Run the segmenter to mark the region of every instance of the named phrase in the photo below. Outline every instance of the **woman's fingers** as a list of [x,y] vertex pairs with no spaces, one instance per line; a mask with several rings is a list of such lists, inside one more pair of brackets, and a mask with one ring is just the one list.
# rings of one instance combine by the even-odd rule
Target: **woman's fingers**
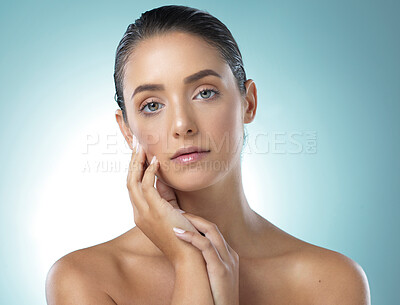
[[143,175],[142,184],[142,188],[144,184],[145,185],[152,184],[150,185],[154,186],[155,180],[155,174],[158,169],[159,165],[159,163],[155,155],[153,157],[149,165],[146,169]]
[[135,215],[138,215],[137,210],[147,210],[148,206],[146,202],[143,197],[142,191],[139,184],[141,179],[144,165],[143,156],[144,152],[139,143],[138,145],[139,149],[137,153],[135,150],[132,153],[127,180],[127,187],[129,191],[129,195],[132,203]]
[[[168,201],[162,198],[157,190],[154,186],[155,180],[155,174],[159,167],[159,161],[154,158],[152,163],[145,167],[146,157],[146,153],[139,143],[139,148],[137,152],[133,152],[129,167],[128,182],[128,187],[131,199],[133,203],[134,209],[145,211],[149,210],[155,202],[161,202],[168,203]],[[173,202],[173,198],[169,196],[171,201]]]
[[136,147],[137,152],[133,152],[134,156],[132,163],[132,171],[131,171],[133,183],[134,181],[137,186],[140,181],[141,182],[143,174],[145,158],[145,153],[141,145],[139,143],[137,149]]
[[179,207],[174,190],[159,179],[157,179],[156,184],[156,186],[157,190],[161,197],[162,198],[169,202],[175,209],[179,209]]
[[153,156],[153,158],[150,164],[146,170],[143,176],[142,184],[141,184],[144,197],[149,205],[150,210],[153,207],[155,202],[162,202],[169,203],[164,199],[162,198],[154,186],[155,180],[155,174],[159,167],[159,162],[156,158],[156,156]]
[[230,262],[231,258],[230,252],[228,248],[230,246],[226,242],[218,228],[215,224],[199,216],[188,213],[181,214],[186,217],[193,225],[197,229],[201,232],[204,233],[206,238],[210,240],[217,250],[221,257],[223,261]]
[[223,271],[225,268],[225,266],[220,266],[224,264],[224,263],[219,253],[212,243],[208,238],[203,236],[196,232],[187,231],[183,231],[182,229],[177,228],[173,228],[176,235],[181,239],[189,243],[190,243],[201,251],[204,258],[207,264],[209,269],[211,269],[215,272]]
[[[184,213],[183,215],[199,230],[205,232],[206,237],[201,236],[198,232],[182,232],[177,228],[173,228],[178,238],[190,243],[201,251],[206,262],[208,275],[213,297],[214,304],[218,305],[227,304],[239,304],[239,257],[235,251],[229,247],[216,225],[196,215]],[[209,238],[218,241],[219,245],[214,244]],[[222,257],[221,253],[227,254],[227,259]],[[225,244],[230,250],[220,245]]]

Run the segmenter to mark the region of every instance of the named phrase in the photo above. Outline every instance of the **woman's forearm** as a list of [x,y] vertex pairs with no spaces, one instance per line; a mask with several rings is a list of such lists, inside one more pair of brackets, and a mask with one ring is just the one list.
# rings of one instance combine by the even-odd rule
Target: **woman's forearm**
[[175,270],[175,283],[171,305],[214,305],[213,299],[212,295],[205,262],[201,254],[196,257],[192,257],[179,263],[174,266]]

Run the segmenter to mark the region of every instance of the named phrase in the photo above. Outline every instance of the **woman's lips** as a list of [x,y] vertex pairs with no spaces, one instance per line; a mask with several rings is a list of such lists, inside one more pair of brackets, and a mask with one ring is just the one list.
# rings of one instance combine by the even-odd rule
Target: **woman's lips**
[[198,161],[205,157],[209,152],[210,151],[205,151],[201,152],[195,152],[187,154],[183,154],[177,157],[172,159],[172,161],[177,162],[175,163],[185,164]]

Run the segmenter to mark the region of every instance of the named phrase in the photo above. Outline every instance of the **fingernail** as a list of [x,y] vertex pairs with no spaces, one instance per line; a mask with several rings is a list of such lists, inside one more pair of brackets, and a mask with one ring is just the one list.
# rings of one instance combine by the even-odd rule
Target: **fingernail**
[[185,230],[179,228],[173,227],[173,229],[175,232],[176,233],[181,234],[185,232]]
[[136,144],[136,153],[140,152],[139,151],[139,147],[140,145],[138,141]]
[[181,214],[185,213],[185,211],[180,209],[177,209],[179,213],[180,212]]
[[155,162],[156,158],[155,154],[152,159],[150,164],[153,164]]

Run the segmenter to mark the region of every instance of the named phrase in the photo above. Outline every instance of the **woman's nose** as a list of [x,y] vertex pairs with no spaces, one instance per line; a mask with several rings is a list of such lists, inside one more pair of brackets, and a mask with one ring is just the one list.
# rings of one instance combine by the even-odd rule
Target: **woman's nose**
[[175,108],[173,113],[172,122],[172,128],[173,128],[172,132],[174,137],[188,136],[196,134],[198,130],[195,122],[193,110],[190,105],[184,103],[180,103],[180,104],[174,107]]

